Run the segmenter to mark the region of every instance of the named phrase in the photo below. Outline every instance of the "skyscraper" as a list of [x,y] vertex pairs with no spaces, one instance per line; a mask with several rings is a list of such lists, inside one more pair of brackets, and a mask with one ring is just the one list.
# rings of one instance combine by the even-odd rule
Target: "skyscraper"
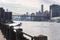
[[41,6],[41,13],[43,13],[43,3]]
[[60,16],[60,5],[58,5],[54,4],[50,6],[50,13],[51,11],[52,9],[52,17],[55,17]]

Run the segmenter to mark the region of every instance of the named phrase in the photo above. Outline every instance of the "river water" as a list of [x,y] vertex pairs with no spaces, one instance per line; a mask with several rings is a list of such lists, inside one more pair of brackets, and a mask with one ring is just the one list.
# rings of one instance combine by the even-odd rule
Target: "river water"
[[23,28],[23,32],[24,32],[32,36],[35,36],[44,35],[48,37],[48,40],[60,40],[60,23],[52,22],[45,22],[33,21],[13,21],[18,23],[21,22],[22,24],[21,28]]

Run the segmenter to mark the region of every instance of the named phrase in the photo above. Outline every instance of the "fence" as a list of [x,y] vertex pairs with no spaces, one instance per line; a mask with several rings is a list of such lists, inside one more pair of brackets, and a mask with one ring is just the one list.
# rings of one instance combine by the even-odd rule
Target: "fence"
[[42,36],[38,37],[34,37],[28,34],[23,32],[23,29],[20,28],[15,30],[17,31],[15,32],[13,27],[15,26],[11,26],[4,24],[6,23],[0,23],[0,29],[6,39],[7,40],[30,40],[22,35],[25,35],[31,38],[31,40],[47,40],[47,36],[44,36],[40,37]]

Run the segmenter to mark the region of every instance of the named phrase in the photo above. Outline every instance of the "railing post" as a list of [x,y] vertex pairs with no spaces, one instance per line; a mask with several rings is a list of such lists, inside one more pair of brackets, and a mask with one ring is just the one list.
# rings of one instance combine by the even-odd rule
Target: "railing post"
[[22,40],[23,38],[23,34],[22,31],[21,33],[22,29],[16,29],[16,40]]
[[33,37],[31,37],[31,40],[33,40]]
[[15,26],[11,26],[9,32],[9,36],[10,40],[16,40],[16,35],[13,28]]

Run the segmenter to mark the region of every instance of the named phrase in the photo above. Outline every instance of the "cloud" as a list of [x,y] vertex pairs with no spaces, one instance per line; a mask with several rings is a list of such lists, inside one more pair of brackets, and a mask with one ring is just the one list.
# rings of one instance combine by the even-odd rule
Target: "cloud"
[[60,0],[53,0],[55,3],[60,5]]
[[59,4],[60,6],[60,0],[41,0],[43,3],[51,5],[52,4]]
[[2,0],[2,3],[7,3],[14,4],[18,4],[29,7],[33,7],[38,8],[39,6],[39,1],[37,0]]
[[7,3],[14,4],[18,4],[28,7],[40,8],[41,3],[42,4],[47,5],[50,3],[53,3],[51,1],[47,0],[2,0],[3,3]]
[[31,7],[39,8],[41,4],[48,5],[53,4],[57,4],[58,3],[59,5],[60,1],[58,0],[0,0],[3,2],[1,3],[6,3],[15,4],[19,4],[24,6]]
[[40,0],[44,3],[47,4],[51,4],[56,3],[52,0]]
[[15,12],[15,11],[18,12],[23,13],[27,11],[30,12],[34,12],[38,10],[36,9],[40,10],[41,8],[41,4],[45,5],[44,6],[44,10],[47,9],[45,10],[49,10],[49,5],[54,4],[59,4],[60,2],[59,0],[0,0],[0,6],[2,6],[11,10]]
[[39,9],[41,4],[44,4],[47,8],[46,4],[47,5],[49,6],[49,2],[50,3],[52,2],[48,0],[5,0],[2,2],[6,3],[15,4],[19,4],[23,6],[30,7],[38,8]]
[[4,9],[8,9],[8,10],[13,12],[14,13],[25,14],[23,13],[30,12],[28,13],[36,12],[38,9],[30,7],[23,6],[18,4],[11,4],[7,3],[9,4],[3,3],[1,5],[0,3],[0,7],[3,7]]

